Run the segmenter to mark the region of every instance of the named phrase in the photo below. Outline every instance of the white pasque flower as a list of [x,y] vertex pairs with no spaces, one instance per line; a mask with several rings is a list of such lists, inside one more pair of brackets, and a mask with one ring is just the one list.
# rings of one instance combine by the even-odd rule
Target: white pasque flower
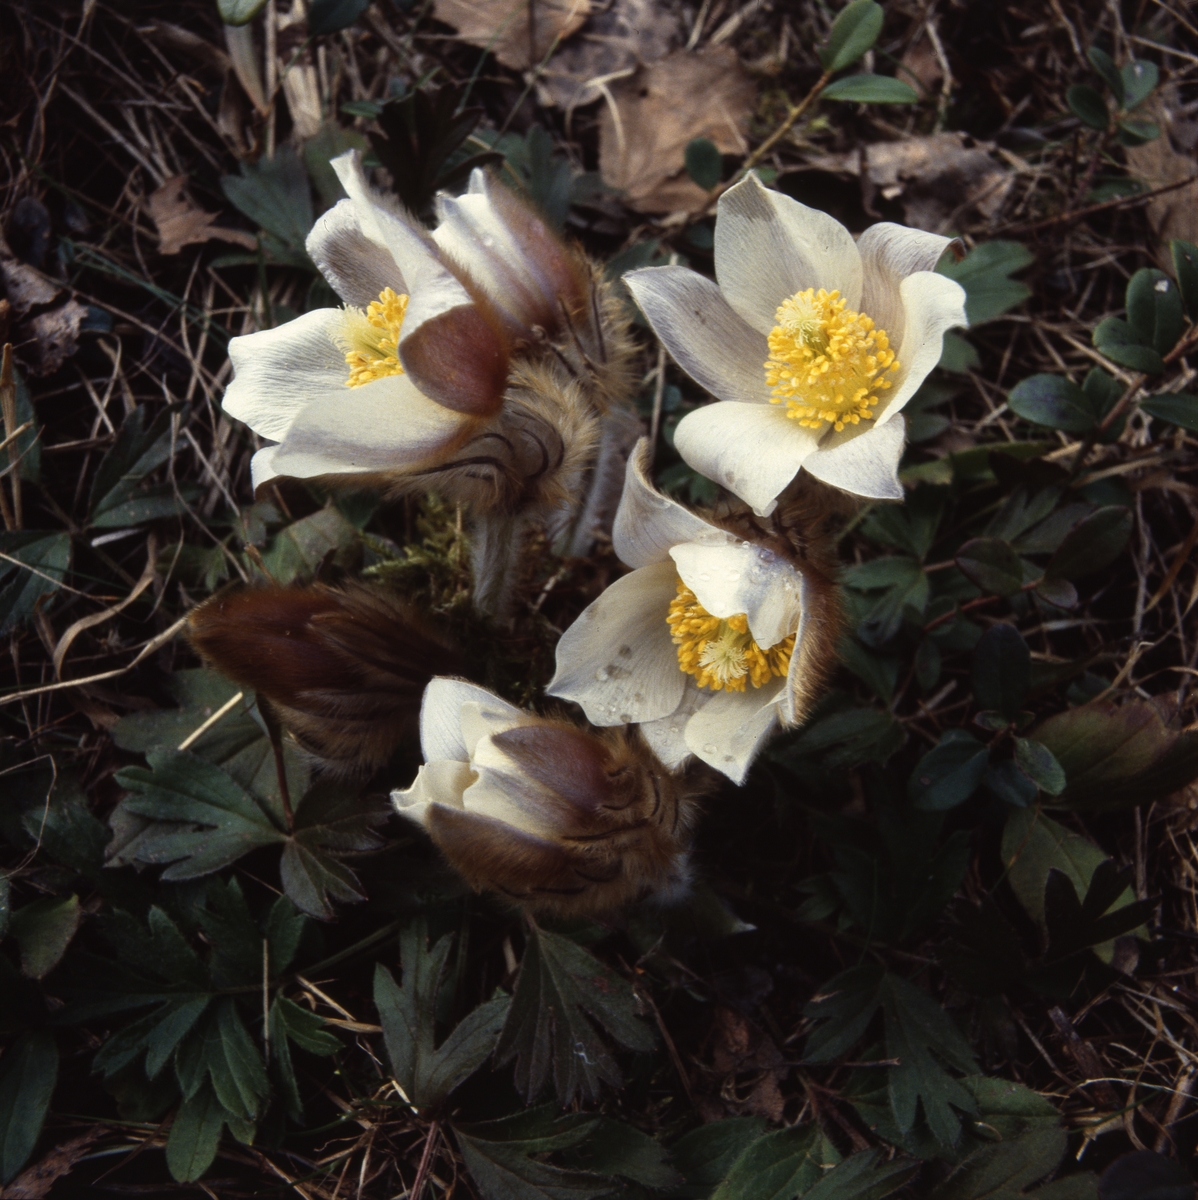
[[673,895],[687,883],[687,856],[696,806],[684,781],[668,773],[638,739],[623,732],[589,730],[524,712],[484,689],[460,679],[434,678],[425,689],[420,718],[421,745],[426,760],[411,787],[391,793],[397,812],[422,827],[451,864],[476,890],[493,890],[531,908],[579,915],[601,913],[648,894]]
[[255,487],[274,477],[356,476],[382,479],[436,462],[478,433],[501,409],[517,344],[534,344],[560,323],[562,307],[585,307],[587,280],[579,263],[527,206],[481,171],[474,172],[467,195],[438,198],[439,226],[431,235],[416,219],[368,185],[357,150],[331,162],[348,195],[319,219],[307,239],[307,252],[347,307],[315,310],[276,328],[233,339],[228,350],[236,373],[223,398],[225,411],[274,443],[256,454],[251,468]]
[[563,634],[557,645],[557,669],[547,694],[578,702],[594,726],[637,723],[650,747],[672,769],[693,754],[739,784],[759,750],[780,722],[789,726],[800,719],[831,655],[835,617],[834,588],[801,572],[779,554],[713,524],[655,490],[646,477],[648,443],[643,439],[628,462],[624,490],[613,528],[613,545],[620,559],[634,570],[608,587]]
[[652,327],[678,364],[719,401],[688,414],[677,426],[675,445],[688,464],[766,514],[800,469],[846,492],[877,499],[902,499],[897,470],[906,435],[900,412],[939,360],[945,330],[966,324],[963,288],[932,270],[951,239],[887,222],[872,225],[857,240],[834,218],[764,186],[752,172],[720,197],[714,236],[715,282],[679,265],[640,269],[623,277]]

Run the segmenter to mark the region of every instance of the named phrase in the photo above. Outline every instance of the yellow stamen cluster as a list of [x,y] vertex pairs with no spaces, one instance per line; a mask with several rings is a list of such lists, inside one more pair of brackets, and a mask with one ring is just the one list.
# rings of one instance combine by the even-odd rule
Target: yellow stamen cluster
[[788,671],[795,641],[793,633],[765,651],[750,636],[746,615],[739,614],[723,619],[712,616],[699,604],[695,594],[679,579],[676,596],[670,603],[667,619],[682,671],[695,677],[699,686],[717,690],[745,691],[747,680],[759,689],[773,677],[785,677]]
[[345,308],[337,343],[345,353],[345,360],[351,371],[346,386],[355,387],[386,377],[404,373],[398,354],[398,343],[409,298],[388,287],[381,292],[378,300],[371,302],[367,309]]
[[818,429],[827,422],[837,431],[875,416],[870,410],[879,403],[880,393],[893,386],[884,376],[899,369],[886,332],[875,327],[872,318],[848,309],[837,291],[829,293],[822,289],[801,291],[784,301],[775,314],[778,324],[768,336],[770,359],[765,363],[766,381],[773,391],[772,403],[786,403],[788,416],[798,420],[800,425]]

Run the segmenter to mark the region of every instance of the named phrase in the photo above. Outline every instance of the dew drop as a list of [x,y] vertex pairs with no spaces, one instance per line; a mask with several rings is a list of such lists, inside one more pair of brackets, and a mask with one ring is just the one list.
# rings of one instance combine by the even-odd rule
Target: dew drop
[[731,582],[737,582],[741,577],[740,571],[732,569],[727,572],[727,579]]
[[676,725],[672,725],[668,727],[670,735],[678,735],[680,732],[680,728]]
[[717,751],[717,745],[709,743],[703,747],[705,754],[715,754]]
[[707,582],[710,580],[710,576],[707,572],[703,572],[698,575],[698,580],[701,582]]
[[595,673],[596,680],[600,682],[606,682],[610,677],[609,671],[605,668],[600,667]]
[[632,719],[631,715],[623,712],[620,716],[620,721],[626,724],[631,723]]

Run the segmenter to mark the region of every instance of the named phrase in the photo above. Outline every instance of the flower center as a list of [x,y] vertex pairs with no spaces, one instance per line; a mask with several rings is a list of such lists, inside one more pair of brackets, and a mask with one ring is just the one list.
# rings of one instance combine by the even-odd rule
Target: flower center
[[792,634],[765,651],[751,638],[745,613],[723,619],[712,616],[698,602],[693,592],[679,579],[676,597],[670,602],[667,620],[677,651],[679,666],[682,671],[695,677],[699,687],[745,691],[747,679],[758,689],[774,677],[785,677],[788,671],[796,637]]
[[838,291],[806,289],[785,300],[775,313],[778,324],[768,336],[770,359],[765,363],[766,383],[773,390],[772,403],[786,403],[788,416],[813,429],[829,423],[837,430],[875,416],[870,410],[879,403],[880,394],[893,385],[884,375],[898,371],[899,366],[885,333],[866,315],[847,309]]
[[334,340],[345,353],[345,360],[350,370],[347,386],[356,387],[386,377],[404,373],[398,354],[398,342],[409,298],[388,287],[381,292],[378,300],[371,302],[366,311],[348,306],[343,312],[343,322]]

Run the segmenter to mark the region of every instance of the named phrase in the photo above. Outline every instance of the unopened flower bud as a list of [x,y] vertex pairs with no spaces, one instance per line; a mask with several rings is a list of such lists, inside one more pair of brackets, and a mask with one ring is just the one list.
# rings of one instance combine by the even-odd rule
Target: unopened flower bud
[[189,617],[189,637],[199,653],[229,678],[267,698],[283,726],[307,749],[343,771],[368,771],[383,765],[404,740],[415,736],[421,695],[432,675],[457,665],[457,654],[408,603],[379,589],[356,584],[338,588],[319,584],[304,587],[258,586],[223,591],[194,610]]
[[437,678],[428,686],[421,712],[421,739],[426,761],[411,788],[391,794],[399,813],[422,826],[449,862],[475,890],[492,890],[532,910],[579,916],[607,912],[650,894],[673,894],[686,887],[691,829],[697,811],[694,781],[665,769],[634,731],[588,731],[564,722],[535,717],[462,680]]

